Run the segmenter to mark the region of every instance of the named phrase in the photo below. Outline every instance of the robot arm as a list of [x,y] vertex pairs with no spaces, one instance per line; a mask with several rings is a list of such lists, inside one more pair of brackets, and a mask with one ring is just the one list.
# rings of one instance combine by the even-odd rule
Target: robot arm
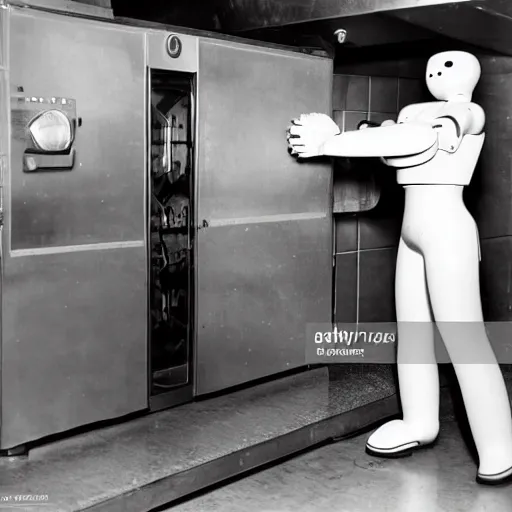
[[405,124],[397,124],[362,130],[341,133],[338,127],[329,116],[322,114],[308,114],[292,121],[292,125],[288,131],[288,143],[292,153],[304,158],[319,156],[346,157],[401,157],[420,154],[437,150],[438,135],[430,123],[418,122],[413,122]]
[[437,149],[438,134],[429,123],[413,123],[397,124],[355,131],[349,131],[328,139],[323,146],[323,154],[327,156],[340,157],[400,157],[420,154],[428,151],[433,148]]

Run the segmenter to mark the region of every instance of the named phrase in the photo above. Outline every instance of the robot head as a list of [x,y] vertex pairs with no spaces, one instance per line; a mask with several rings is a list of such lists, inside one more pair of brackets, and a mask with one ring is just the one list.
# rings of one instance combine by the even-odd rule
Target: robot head
[[477,58],[470,53],[458,51],[450,51],[437,54],[430,58],[428,62],[426,74],[426,82],[429,90],[436,99],[443,101],[471,101],[472,95],[481,75],[481,67]]

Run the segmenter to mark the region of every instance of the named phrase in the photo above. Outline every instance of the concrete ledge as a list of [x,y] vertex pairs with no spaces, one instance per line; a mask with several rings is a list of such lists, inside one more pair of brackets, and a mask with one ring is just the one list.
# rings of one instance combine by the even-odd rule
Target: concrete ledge
[[[196,402],[52,442],[32,449],[27,459],[0,459],[0,495],[48,495],[47,508],[54,512],[105,511],[146,512],[235,476],[331,439],[348,436],[398,413],[399,407],[391,368],[377,366],[365,368],[359,365],[341,365],[336,369],[320,368],[284,377],[249,388]],[[38,511],[41,507],[35,506],[23,509]]]
[[82,510],[89,512],[148,512],[153,509],[162,506],[226,480],[329,440],[340,440],[346,436],[352,436],[385,419],[398,414],[399,405],[396,395],[331,418],[315,423],[247,449],[238,451],[181,473],[174,474],[135,490]]

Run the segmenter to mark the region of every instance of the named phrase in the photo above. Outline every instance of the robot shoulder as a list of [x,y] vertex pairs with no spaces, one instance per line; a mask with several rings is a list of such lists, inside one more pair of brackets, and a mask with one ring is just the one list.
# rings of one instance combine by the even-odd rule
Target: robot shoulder
[[486,117],[483,109],[480,105],[470,102],[465,103],[448,103],[443,110],[443,116],[450,116],[466,125],[469,134],[478,134],[482,132],[485,126]]
[[486,122],[486,117],[484,109],[479,105],[475,103],[469,103],[469,108],[473,115],[472,132],[476,134],[483,132]]

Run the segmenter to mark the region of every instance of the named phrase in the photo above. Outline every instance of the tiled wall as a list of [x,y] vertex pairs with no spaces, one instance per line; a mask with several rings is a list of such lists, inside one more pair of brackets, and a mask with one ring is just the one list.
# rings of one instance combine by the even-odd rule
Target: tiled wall
[[[348,178],[347,167],[354,167],[368,179],[376,179],[381,195],[376,207],[366,212],[336,215],[336,273],[335,317],[338,322],[395,322],[394,291],[394,279],[396,258],[403,208],[403,189],[397,185],[394,171],[374,160],[362,159],[358,162],[339,160],[335,170],[335,191],[343,188]],[[361,120],[380,122],[389,119],[396,120],[397,114],[404,105],[429,99],[429,95],[421,79],[347,75],[335,75],[333,100],[334,118],[342,130],[353,130]]]

